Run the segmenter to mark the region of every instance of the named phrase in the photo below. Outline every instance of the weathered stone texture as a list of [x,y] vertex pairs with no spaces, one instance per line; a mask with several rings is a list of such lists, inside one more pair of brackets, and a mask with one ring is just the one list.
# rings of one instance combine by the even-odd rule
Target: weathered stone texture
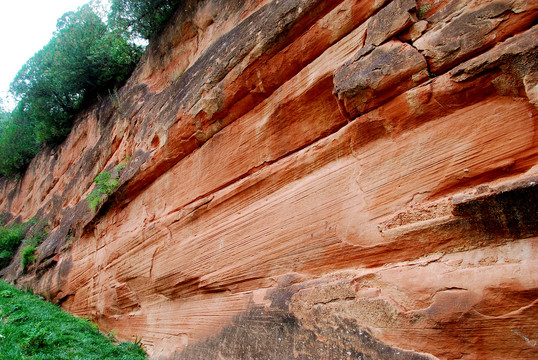
[[388,39],[409,27],[418,20],[414,14],[416,11],[416,4],[415,0],[396,0],[391,2],[371,18],[368,24],[367,35],[365,42],[366,46],[370,45],[379,46]]
[[[93,319],[106,331],[113,330],[122,339],[140,338],[153,359],[534,359],[538,357],[538,294],[537,223],[538,142],[537,5],[524,0],[473,1],[355,0],[188,0],[162,34],[149,47],[141,63],[124,88],[80,114],[69,138],[57,149],[44,149],[19,181],[0,180],[0,210],[4,221],[28,220],[35,215],[50,225],[51,233],[39,249],[37,262],[24,273],[18,257],[1,273],[4,279],[38,292],[77,315]],[[85,202],[95,176],[104,170],[119,176],[120,187],[93,213]]]
[[427,64],[422,55],[411,45],[394,40],[372,49],[370,53],[364,54],[359,58],[350,63],[347,63],[335,72],[334,81],[334,91],[346,114],[349,118],[353,118],[367,111],[375,108],[385,101],[407,90],[412,88],[428,79]]

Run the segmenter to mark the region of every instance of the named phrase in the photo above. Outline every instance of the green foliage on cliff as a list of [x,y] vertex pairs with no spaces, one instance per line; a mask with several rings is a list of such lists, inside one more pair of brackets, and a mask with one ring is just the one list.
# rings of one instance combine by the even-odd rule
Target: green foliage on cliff
[[33,218],[22,224],[11,224],[7,226],[0,225],[0,269],[6,266],[8,266],[22,242],[25,246],[21,249],[21,259],[23,268],[25,268],[34,261],[37,255],[36,253],[38,245],[47,237],[46,225],[45,223],[41,223],[35,218]]
[[7,266],[11,261],[16,251],[24,237],[23,225],[14,225],[10,226],[0,226],[0,268]]
[[124,29],[130,34],[131,38],[138,38],[149,39],[154,35],[159,32],[183,0],[112,0],[110,19],[110,24],[116,28]]
[[122,85],[136,65],[142,52],[141,48],[129,42],[125,33],[109,29],[90,5],[85,5],[77,11],[66,13],[58,20],[56,33],[47,45],[33,56],[21,69],[12,83],[10,90],[21,101],[20,112],[26,120],[34,125],[35,140],[39,143],[55,143],[62,140],[69,133],[74,115],[98,95],[107,93],[109,89]]
[[[63,141],[71,129],[74,116],[83,108],[95,100],[97,96],[105,95],[123,85],[134,69],[140,58],[144,48],[140,44],[142,39],[148,39],[159,32],[183,0],[112,0],[110,13],[100,14],[99,2],[92,2],[81,7],[78,11],[65,13],[58,21],[56,31],[52,39],[23,66],[11,84],[10,91],[20,101],[12,114],[4,111],[0,103],[0,176],[14,176],[24,170],[43,144],[54,145]],[[109,19],[107,24],[103,20],[104,14]]]
[[21,263],[24,269],[26,269],[30,264],[34,262],[37,256],[36,252],[38,248],[34,245],[26,245],[21,251]]
[[[105,24],[92,3],[82,6],[78,11],[65,13],[58,21],[56,31],[52,39],[23,66],[11,84],[10,91],[20,102],[11,114],[0,108],[0,175],[13,176],[25,169],[42,144],[56,144],[62,141],[69,132],[75,115],[99,96],[108,94],[112,89],[122,86],[137,64],[144,48],[134,43],[132,31],[139,28],[150,32],[147,22],[154,24],[156,15],[161,20],[164,15],[163,4],[152,4],[160,11],[150,17],[142,14],[130,16],[128,11],[145,11],[152,8],[145,6],[134,6],[120,7],[108,17],[116,16],[114,25]],[[122,18],[133,22],[130,29],[120,27]]]
[[10,115],[8,111],[4,108],[2,99],[0,97],[0,127],[1,125],[1,124],[9,119]]
[[110,172],[105,172],[101,173],[94,179],[95,187],[93,191],[88,195],[87,200],[89,206],[92,211],[95,211],[97,207],[102,200],[108,196],[112,195],[118,186],[119,182],[119,177],[115,176],[113,177]]
[[24,104],[21,102],[11,114],[4,114],[4,119],[0,124],[0,175],[9,176],[15,176],[22,168],[23,170],[35,155],[39,149],[39,145],[36,140],[34,131],[35,125],[24,113],[23,108]]
[[46,224],[42,224],[34,228],[32,234],[27,234],[23,242],[24,246],[21,251],[21,264],[24,270],[32,263],[34,262],[37,257],[37,250],[39,245],[47,238],[48,234],[46,228]]
[[118,343],[112,338],[101,333],[94,324],[86,320],[76,318],[64,312],[60,308],[29,293],[22,292],[0,280],[0,359],[22,360],[27,359],[53,360],[90,359],[115,359],[134,360],[147,358],[144,352],[139,346],[132,343]]

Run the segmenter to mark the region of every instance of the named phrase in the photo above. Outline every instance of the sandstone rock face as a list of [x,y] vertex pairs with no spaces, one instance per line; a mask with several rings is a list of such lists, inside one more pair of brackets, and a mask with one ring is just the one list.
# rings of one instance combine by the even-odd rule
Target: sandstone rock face
[[370,46],[371,53],[361,53],[359,58],[350,63],[347,63],[335,72],[334,81],[335,85],[334,90],[348,118],[353,118],[369,110],[373,109],[386,100],[414,87],[428,79],[427,64],[423,56],[411,45],[397,41],[391,41],[375,48]]
[[[188,0],[148,50],[129,82],[116,94],[81,113],[69,138],[58,148],[42,150],[21,180],[0,179],[0,210],[6,220],[23,221],[35,216],[48,224],[51,233],[39,248],[37,262],[24,272],[18,257],[1,273],[4,279],[40,293],[75,314],[93,319],[105,331],[114,330],[120,339],[139,338],[153,359],[537,359],[538,353],[538,80],[537,2],[521,0],[432,1],[382,0]],[[93,188],[93,177],[106,170],[119,177],[118,189],[92,212],[85,199]]]

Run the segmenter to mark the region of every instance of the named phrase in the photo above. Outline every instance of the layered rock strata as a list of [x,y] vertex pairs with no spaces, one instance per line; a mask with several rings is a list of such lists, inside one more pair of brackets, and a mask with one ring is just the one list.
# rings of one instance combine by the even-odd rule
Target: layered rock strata
[[[43,149],[19,181],[0,180],[0,210],[7,221],[23,221],[35,217],[48,224],[51,233],[39,248],[37,262],[25,271],[18,257],[2,273],[3,278],[39,293],[77,315],[93,319],[105,331],[113,330],[121,339],[139,339],[154,359],[535,359],[538,355],[538,195],[538,9],[534,1],[296,0],[188,1],[182,6],[163,33],[151,43],[139,67],[124,88],[81,113],[69,138],[56,149]],[[105,170],[119,177],[119,188],[93,211],[86,201],[96,175]]]

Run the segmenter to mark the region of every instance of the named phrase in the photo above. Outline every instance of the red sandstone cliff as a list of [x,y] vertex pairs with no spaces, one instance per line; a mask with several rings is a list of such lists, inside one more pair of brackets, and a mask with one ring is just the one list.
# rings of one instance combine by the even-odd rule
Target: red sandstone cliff
[[[151,44],[138,69],[121,92],[83,112],[65,143],[56,149],[41,152],[19,182],[0,180],[0,212],[23,221],[35,216],[47,222],[52,232],[40,247],[37,263],[24,273],[17,258],[2,272],[4,279],[39,292],[77,315],[89,317],[126,340],[138,336],[154,359],[536,359],[538,355],[538,127],[538,5],[532,0],[393,0],[207,0],[188,1],[163,34]],[[94,176],[105,170],[120,176],[120,187],[96,212],[86,204]]]

